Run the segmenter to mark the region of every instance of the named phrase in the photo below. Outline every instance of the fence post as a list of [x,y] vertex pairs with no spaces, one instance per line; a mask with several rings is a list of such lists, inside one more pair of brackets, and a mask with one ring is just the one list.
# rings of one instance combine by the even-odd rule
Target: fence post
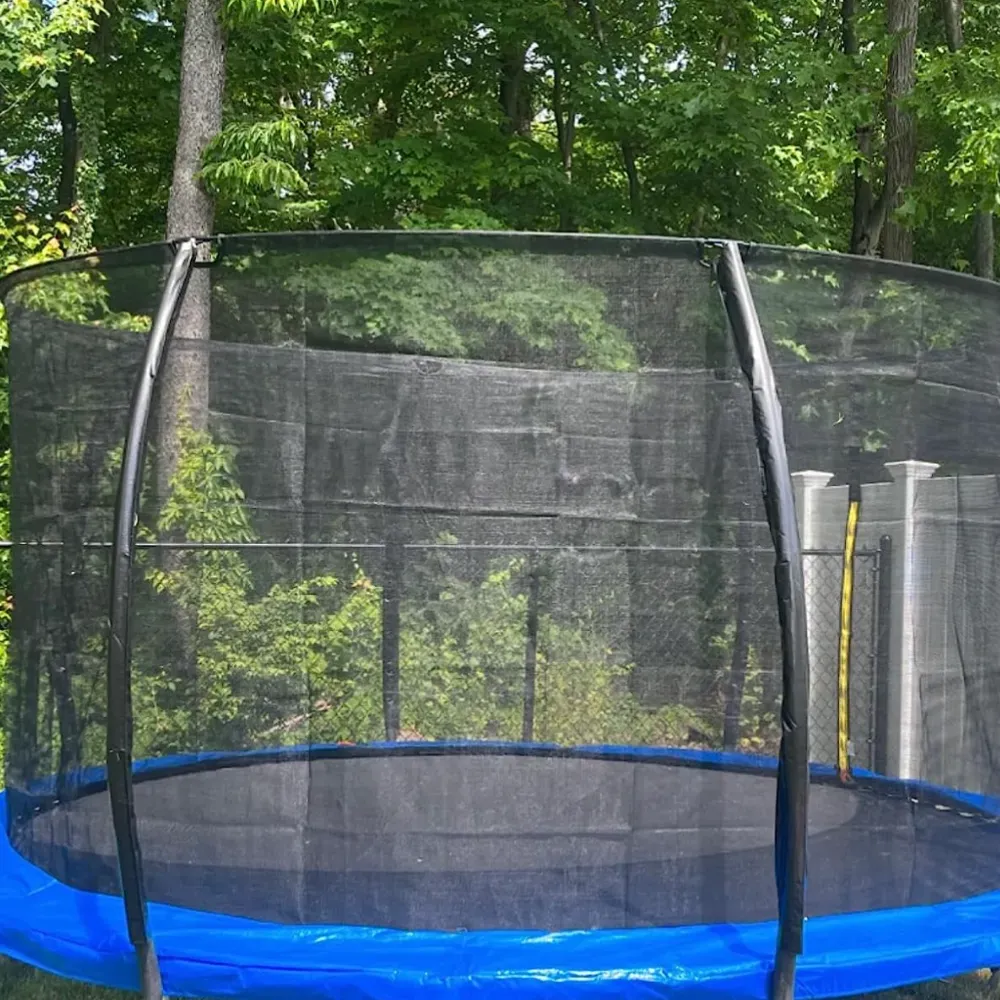
[[875,639],[874,658],[875,681],[874,688],[873,765],[877,773],[886,774],[888,769],[887,748],[887,734],[889,730],[888,709],[888,694],[891,652],[892,595],[892,538],[887,534],[880,537],[878,550],[875,619]]
[[885,757],[886,773],[902,779],[919,778],[921,766],[921,717],[919,701],[919,682],[914,647],[915,625],[919,610],[915,556],[915,507],[919,483],[930,478],[939,467],[936,463],[908,460],[885,463],[895,487],[890,524],[892,555],[889,585],[893,597],[890,621],[879,626],[889,629],[888,680],[886,687],[886,709],[887,723]]
[[829,657],[823,654],[829,649],[830,637],[823,634],[827,624],[822,597],[823,583],[822,576],[823,564],[808,555],[809,551],[827,547],[827,540],[823,536],[823,523],[817,508],[819,491],[827,487],[833,477],[833,473],[811,470],[792,473],[792,478],[803,553],[803,566],[810,670],[809,727],[809,754],[811,760],[820,759],[822,755],[819,751],[835,738],[835,734],[825,722],[824,705],[820,704],[830,686],[815,674],[829,664]]
[[530,557],[528,565],[528,579],[527,612],[525,626],[525,644],[522,721],[522,741],[531,742],[534,737],[534,730],[539,619],[540,573],[538,552]]

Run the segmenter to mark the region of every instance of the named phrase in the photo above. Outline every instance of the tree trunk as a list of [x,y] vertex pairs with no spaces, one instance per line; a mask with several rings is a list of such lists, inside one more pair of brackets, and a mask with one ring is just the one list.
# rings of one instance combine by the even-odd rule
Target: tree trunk
[[57,76],[56,89],[61,138],[60,170],[57,193],[57,210],[62,213],[72,210],[76,203],[77,169],[79,158],[78,120],[73,100],[70,76],[66,70]]
[[642,199],[642,190],[633,143],[628,139],[622,139],[621,144],[621,151],[625,170],[628,182],[630,212],[635,228],[641,231],[643,230]]
[[995,238],[994,215],[988,211],[981,211],[976,214],[975,223],[975,273],[980,277],[991,279],[995,279]]
[[[214,202],[198,177],[206,147],[221,129],[225,78],[225,39],[222,24],[222,0],[188,0],[181,60],[178,134],[167,216],[167,239],[212,235],[214,223]],[[211,299],[210,271],[197,269],[192,275],[175,325],[173,345],[163,379],[157,439],[157,495],[165,498],[179,458],[178,428],[183,417],[195,427],[203,427],[207,419],[208,395],[208,359],[204,350],[184,349],[183,340],[206,340],[210,337]]]
[[188,236],[211,235],[214,221],[214,203],[198,178],[204,153],[209,143],[221,130],[225,72],[225,40],[221,22],[222,0],[188,0],[181,63],[178,134],[171,187],[169,196],[166,234],[168,240]]
[[[635,143],[630,135],[620,135],[619,145],[628,182],[629,205],[633,223],[637,229],[642,229],[642,188],[637,165]],[[585,0],[588,17],[593,35],[602,53],[609,57],[607,42],[599,9],[596,0]],[[608,65],[607,70],[611,81],[615,81],[615,66]],[[615,98],[620,104],[624,102],[614,83]]]
[[856,19],[857,15],[856,8],[856,0],[842,0],[841,15],[842,46],[844,54],[851,58],[856,58],[859,52]]
[[563,172],[566,178],[566,190],[560,206],[560,231],[567,232],[576,231],[577,226],[573,216],[572,193],[572,181],[574,149],[576,126],[576,114],[569,89],[565,82],[563,65],[558,59],[554,66],[553,99],[553,113],[555,118],[558,144]]
[[[221,129],[225,75],[225,41],[221,19],[223,0],[188,0],[181,59],[178,134],[167,215],[167,239],[175,240],[190,236],[211,236],[214,226],[214,202],[199,178],[205,149]],[[209,359],[206,342],[211,336],[211,270],[198,268],[192,272],[177,317],[162,376],[155,431],[155,493],[148,517],[154,521],[170,493],[172,481],[181,457],[180,429],[185,422],[197,430],[207,427],[209,402]],[[175,674],[181,684],[198,684],[196,618],[179,603],[171,601],[169,610]],[[184,553],[167,549],[162,554],[162,568],[170,573],[179,569]]]
[[911,261],[913,254],[913,234],[910,228],[890,216],[901,205],[914,180],[917,156],[915,116],[906,106],[916,84],[916,47],[919,0],[887,0],[888,29],[895,42],[889,59],[886,83],[886,113],[885,196],[887,213],[883,236],[883,256],[891,260]]
[[962,48],[964,43],[963,16],[964,0],[942,0],[942,9],[948,46],[952,52],[957,52]]
[[[884,220],[883,204],[876,200],[870,177],[870,166],[873,147],[871,123],[863,123],[855,126],[855,141],[858,153],[854,163],[854,185],[852,219],[852,229],[849,249],[852,254],[867,255],[874,253],[879,241]],[[853,61],[859,57],[860,49],[857,28],[857,13],[856,0],[842,0],[841,15],[842,49],[845,55]]]
[[395,138],[399,131],[402,100],[402,91],[405,84],[398,80],[393,80],[387,70],[383,70],[387,85],[376,99],[370,104],[369,134],[371,143],[377,143]]
[[878,243],[883,222],[876,202],[873,188],[868,173],[872,149],[871,126],[858,126],[856,130],[856,143],[859,155],[854,164],[854,192],[852,226],[850,245],[850,253],[860,255],[869,255],[874,253]]
[[539,631],[540,581],[540,568],[538,564],[538,554],[534,553],[529,560],[528,575],[527,612],[525,626],[525,644],[522,715],[522,741],[530,742],[534,739],[535,731],[536,680]]
[[750,651],[750,618],[754,580],[754,553],[752,547],[752,529],[749,521],[741,521],[738,526],[736,546],[739,551],[739,570],[736,583],[736,614],[733,644],[725,696],[723,739],[723,749],[734,750],[738,748],[741,732],[742,708]]
[[109,91],[106,78],[113,39],[114,20],[120,16],[116,0],[105,0],[104,6],[97,16],[96,25],[88,44],[89,62],[76,70],[74,76],[76,94],[75,105],[78,122],[78,140],[76,164],[75,217],[72,237],[67,249],[74,253],[87,252],[94,244],[95,220],[100,219],[104,186],[104,168],[102,160],[102,142],[105,129]]
[[401,727],[402,699],[400,680],[400,665],[402,609],[406,563],[405,552],[408,528],[403,508],[404,499],[402,480],[407,449],[406,429],[412,416],[410,387],[404,382],[399,388],[394,415],[383,433],[380,451],[380,474],[381,500],[384,505],[383,524],[383,564],[380,580],[382,595],[382,626],[381,643],[383,715],[385,738],[390,742],[398,740]]
[[526,49],[523,45],[503,52],[501,59],[501,72],[498,90],[498,98],[505,117],[504,130],[509,135],[530,136],[533,116],[533,109],[528,75],[525,68]]

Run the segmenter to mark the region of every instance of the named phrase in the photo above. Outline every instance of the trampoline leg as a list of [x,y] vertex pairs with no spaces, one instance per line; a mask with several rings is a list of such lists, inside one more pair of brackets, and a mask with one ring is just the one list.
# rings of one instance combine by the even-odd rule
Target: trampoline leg
[[144,944],[137,947],[137,955],[140,971],[142,1000],[163,1000],[162,980],[158,961],[152,940],[147,940]]
[[795,953],[780,949],[777,951],[775,967],[772,974],[770,1000],[793,1000],[795,989],[795,977],[797,958]]

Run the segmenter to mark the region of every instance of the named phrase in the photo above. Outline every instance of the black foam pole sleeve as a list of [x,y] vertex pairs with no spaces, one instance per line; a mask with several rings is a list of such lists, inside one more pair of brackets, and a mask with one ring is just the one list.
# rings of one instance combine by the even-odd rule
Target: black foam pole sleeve
[[779,754],[775,828],[775,860],[779,910],[778,952],[771,994],[777,1000],[787,1000],[793,995],[795,959],[803,947],[809,771],[808,764],[808,717],[809,671],[802,557],[792,482],[784,435],[783,418],[774,375],[740,250],[735,241],[723,243],[716,272],[740,365],[750,388],[754,429],[760,464],[765,508],[775,552],[775,581],[782,651],[781,740]]
[[111,557],[111,587],[107,679],[107,773],[121,887],[130,942],[136,950],[144,1000],[160,1000],[162,992],[158,962],[148,930],[145,888],[132,785],[132,720],[129,627],[129,617],[142,473],[156,380],[165,357],[171,333],[196,256],[197,240],[191,239],[178,243],[147,342],[142,365],[133,391],[129,421],[120,472]]

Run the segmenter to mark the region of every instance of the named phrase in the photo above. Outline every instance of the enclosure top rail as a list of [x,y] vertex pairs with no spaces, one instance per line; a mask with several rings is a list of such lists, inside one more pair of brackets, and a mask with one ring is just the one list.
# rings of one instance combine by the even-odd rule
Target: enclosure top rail
[[[476,551],[521,552],[653,552],[700,555],[706,553],[729,554],[751,553],[755,551],[766,551],[759,546],[746,548],[734,546],[578,545],[492,543],[403,543],[401,547],[405,550],[455,552]],[[364,551],[380,551],[386,547],[385,543],[297,542],[180,542],[137,542],[134,548],[179,551],[305,550]],[[20,541],[0,540],[0,550],[19,548],[68,548],[68,543],[57,541]],[[107,550],[113,548],[113,542],[84,541],[79,547],[90,550]],[[804,554],[829,554],[823,551],[810,552]]]
[[157,242],[75,254],[26,266],[0,276],[0,304],[14,288],[24,283],[64,273],[98,269],[105,264],[118,267],[131,266],[163,266],[184,240]]
[[[738,247],[747,263],[782,255],[897,280],[949,286],[961,291],[988,294],[1000,300],[1000,286],[991,280],[964,273],[921,265],[814,249],[703,238],[624,234],[467,230],[384,230],[327,230],[262,233],[214,234],[78,254],[21,268],[0,277],[0,303],[16,285],[39,278],[84,269],[162,264],[185,239],[195,239],[213,249],[217,260],[229,253],[271,252],[335,249],[374,249],[412,245],[466,245],[525,252],[619,254],[633,252],[643,255],[688,256],[698,260],[707,248],[729,242]],[[212,266],[212,260],[198,260],[195,267]]]
[[[697,257],[706,242],[699,238],[644,235],[475,230],[328,230],[225,234],[186,237],[173,240],[76,254],[23,267],[0,277],[0,302],[16,286],[25,282],[62,273],[95,268],[105,264],[116,267],[159,263],[187,239],[195,239],[201,244],[210,246],[219,257],[232,252],[338,249],[387,248],[407,244],[475,245],[487,248],[541,252],[579,252],[584,246],[608,255],[618,255],[632,246],[646,254]],[[197,261],[195,267],[210,265],[210,261]]]
[[[699,555],[703,553],[736,554],[763,550],[759,546],[748,548],[733,546],[582,545],[490,543],[404,543],[403,549],[418,551],[448,551],[551,552],[655,552]],[[345,551],[378,551],[385,548],[385,544],[374,542],[356,543],[334,542],[183,542],[147,542],[136,542],[136,549],[162,549],[178,551],[261,550],[292,550],[305,549]],[[17,541],[0,539],[0,550],[10,550],[16,548],[63,548],[68,544],[60,541]],[[843,551],[833,548],[809,548],[802,551],[803,557],[843,557]],[[85,549],[110,549],[113,542],[85,541],[79,546]],[[854,554],[860,557],[877,555],[879,550],[857,547]]]

